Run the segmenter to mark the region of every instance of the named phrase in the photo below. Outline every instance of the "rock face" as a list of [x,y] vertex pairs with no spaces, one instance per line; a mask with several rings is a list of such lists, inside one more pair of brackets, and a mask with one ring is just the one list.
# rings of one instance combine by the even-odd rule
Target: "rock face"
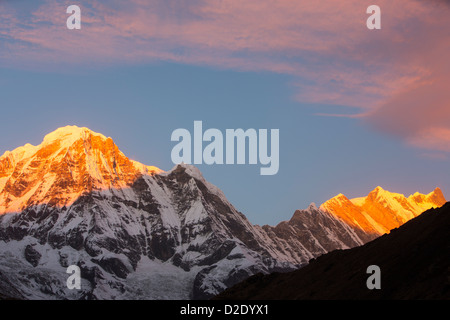
[[[282,222],[275,227],[253,225],[229,203],[221,190],[206,181],[198,169],[190,165],[179,165],[167,172],[129,160],[109,138],[85,128],[65,127],[47,135],[39,146],[25,145],[0,157],[0,280],[0,296],[23,299],[203,299],[211,297],[254,274],[293,270],[306,264],[309,260],[332,250],[355,247],[375,236],[356,228],[329,208],[322,210],[313,205],[306,210],[296,211],[291,220]],[[81,290],[69,290],[66,285],[67,276],[66,270],[69,265],[78,265],[81,270]]]
[[[269,300],[274,299],[291,300],[295,299],[304,300],[314,299],[327,300],[337,300],[341,299],[350,300],[367,299],[386,300],[392,299],[399,300],[422,300],[426,299],[439,300],[450,300],[450,239],[448,232],[450,225],[450,202],[440,208],[431,209],[412,219],[396,229],[362,246],[346,250],[337,250],[323,255],[312,261],[305,267],[290,273],[275,273],[268,275],[256,275],[222,293],[216,299],[232,299],[243,300],[250,299]],[[377,265],[380,271],[380,288],[369,290],[366,284],[371,273],[367,273],[368,266]]]
[[[134,162],[123,155],[111,139],[84,128],[66,127],[49,134],[39,146],[26,146],[4,154],[0,159],[0,206],[1,210],[0,223],[0,271],[15,284],[20,295],[29,298],[96,298],[100,299],[125,298],[207,298],[257,272],[270,272],[276,270],[291,270],[305,261],[281,253],[261,227],[253,225],[229,203],[221,191],[206,181],[196,167],[181,164],[168,172]],[[80,265],[83,280],[82,291],[68,291],[65,284],[67,265]]]
[[24,252],[24,256],[26,260],[27,261],[34,267],[36,267],[39,263],[41,256],[41,254],[32,247],[34,246],[28,245],[25,248]]
[[358,236],[361,240],[361,244],[386,233],[393,229],[397,228],[406,222],[427,210],[434,207],[439,207],[445,204],[446,200],[441,190],[437,188],[429,194],[425,195],[418,193],[406,197],[402,194],[389,192],[378,186],[365,197],[350,199],[341,194],[329,200],[320,206],[320,209],[331,214],[335,217],[343,221],[354,229]]

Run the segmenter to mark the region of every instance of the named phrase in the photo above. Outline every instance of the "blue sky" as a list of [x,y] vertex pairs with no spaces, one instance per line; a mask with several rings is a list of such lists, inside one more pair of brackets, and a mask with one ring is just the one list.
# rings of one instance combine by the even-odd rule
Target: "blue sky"
[[[16,4],[7,1],[1,4],[3,20],[0,25],[0,94],[1,100],[0,153],[28,143],[39,144],[47,133],[66,125],[85,126],[112,138],[122,151],[132,159],[167,170],[174,166],[169,155],[175,143],[170,141],[171,132],[179,127],[193,131],[194,120],[202,120],[204,128],[231,129],[280,129],[280,170],[276,176],[259,176],[260,165],[199,165],[205,178],[222,189],[230,201],[255,224],[273,224],[290,218],[295,210],[305,208],[312,202],[319,204],[340,193],[353,197],[363,196],[379,185],[388,190],[408,195],[417,191],[427,193],[439,186],[445,193],[450,188],[447,141],[428,141],[447,129],[435,119],[422,118],[430,126],[418,133],[406,125],[420,118],[420,106],[411,112],[411,120],[405,112],[400,118],[380,116],[380,111],[392,105],[392,101],[403,103],[398,87],[422,84],[418,79],[435,74],[439,82],[445,80],[448,73],[436,71],[429,55],[416,54],[423,61],[414,68],[399,64],[403,49],[393,46],[389,37],[410,35],[401,31],[376,36],[381,44],[391,45],[399,57],[390,60],[376,59],[380,53],[366,56],[373,59],[366,63],[360,57],[324,51],[312,25],[310,35],[299,34],[310,40],[307,48],[291,46],[289,39],[280,38],[287,46],[272,39],[280,30],[259,34],[265,42],[249,33],[229,39],[226,32],[217,35],[221,42],[202,32],[204,27],[197,24],[205,20],[204,3],[200,1],[188,10],[191,14],[187,15],[175,7],[163,6],[157,1],[152,1],[154,18],[167,23],[146,38],[138,18],[128,30],[129,39],[115,33],[114,23],[128,17],[121,14],[117,2],[113,1],[109,10],[99,12],[100,4],[82,5],[87,21],[82,32],[74,36],[57,24],[67,18],[65,12],[56,19],[53,13],[66,4],[52,1],[41,1],[28,7],[24,3]],[[330,25],[317,23],[324,29],[324,41],[331,46],[343,42],[353,45],[358,54],[368,54],[370,47],[358,32],[360,43],[340,35],[340,41],[329,40]],[[194,31],[177,37],[166,30],[184,23]],[[448,103],[447,96],[438,96],[435,111],[443,110],[442,103]],[[245,23],[258,25],[263,20],[254,20],[249,10]],[[353,14],[355,1],[348,1],[350,18]],[[138,0],[129,5],[142,6],[136,14],[147,8]],[[215,18],[220,27],[223,22],[221,9]],[[108,28],[96,25],[109,17]],[[436,47],[442,54],[449,47]],[[305,25],[288,26],[304,30]],[[133,14],[133,9],[124,9],[125,13]],[[93,44],[97,38],[102,48]],[[446,112],[438,117],[448,119]],[[99,30],[106,32],[100,39]],[[433,110],[432,101],[426,108]],[[82,47],[77,52],[75,42]],[[415,18],[413,13],[404,19]],[[154,46],[146,47],[147,40]],[[397,121],[390,127],[392,118]],[[427,130],[436,127],[441,131]]]

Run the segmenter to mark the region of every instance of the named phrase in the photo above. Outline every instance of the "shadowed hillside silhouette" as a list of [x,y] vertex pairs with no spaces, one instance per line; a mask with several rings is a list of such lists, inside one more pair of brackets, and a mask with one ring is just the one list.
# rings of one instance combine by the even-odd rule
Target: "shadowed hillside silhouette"
[[[448,201],[442,208],[430,209],[391,232],[360,247],[347,250],[337,250],[314,259],[305,267],[289,273],[275,273],[268,275],[257,274],[223,292],[216,299],[244,300],[251,299],[287,300],[292,299],[397,299],[425,299],[446,300],[450,299],[450,204]],[[369,265],[378,265],[381,270],[381,289],[369,290],[366,285],[367,278],[371,275],[366,272]]]

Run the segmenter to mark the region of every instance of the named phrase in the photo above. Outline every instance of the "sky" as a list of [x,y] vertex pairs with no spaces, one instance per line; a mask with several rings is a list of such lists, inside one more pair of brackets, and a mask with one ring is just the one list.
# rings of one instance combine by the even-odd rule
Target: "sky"
[[[260,165],[198,165],[206,179],[223,190],[228,199],[255,224],[274,224],[290,218],[296,209],[305,209],[312,201],[318,205],[341,192],[350,198],[366,195],[377,186],[406,195],[416,192],[429,193],[437,186],[450,198],[450,61],[450,1],[376,0],[381,10],[381,30],[369,30],[366,25],[368,1],[352,0],[333,1],[279,0],[242,1],[232,0],[97,1],[3,0],[0,4],[0,154],[28,143],[38,145],[47,133],[66,125],[84,126],[111,137],[128,158],[166,170],[172,169],[171,151],[176,143],[170,140],[174,129],[185,128],[192,132],[194,121],[202,120],[204,129],[280,129],[280,170],[274,176],[260,176]],[[69,30],[66,25],[68,6],[74,4],[81,8],[81,30]]]

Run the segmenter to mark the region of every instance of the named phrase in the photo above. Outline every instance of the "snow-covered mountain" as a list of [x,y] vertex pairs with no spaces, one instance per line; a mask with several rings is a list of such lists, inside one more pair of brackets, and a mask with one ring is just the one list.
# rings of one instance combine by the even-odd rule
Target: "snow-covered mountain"
[[[371,194],[364,200],[330,201],[317,208],[314,204],[305,210],[296,211],[291,220],[282,222],[275,227],[252,225],[226,198],[220,189],[207,182],[196,167],[189,165],[178,165],[166,172],[128,159],[109,138],[85,128],[71,126],[62,128],[46,136],[39,146],[26,145],[0,156],[0,296],[27,299],[198,299],[210,297],[255,273],[292,270],[306,264],[310,259],[332,250],[354,247],[373,238],[391,227],[378,218],[387,198]],[[401,212],[397,219],[399,223],[428,206],[439,206],[444,197],[436,191],[428,196],[417,194],[410,197],[414,213]],[[70,290],[65,286],[68,275],[65,271],[69,265],[78,265],[81,269],[82,282],[81,290]],[[402,201],[395,202],[389,201],[389,214],[395,215]],[[373,229],[355,228],[362,225],[363,216]],[[345,211],[355,215],[354,220],[345,217]],[[350,204],[355,211],[346,211]]]
[[62,207],[70,205],[83,194],[96,190],[97,191],[111,189],[121,190],[130,185],[140,175],[149,175],[163,172],[155,167],[149,167],[128,159],[118,148],[111,139],[87,129],[74,126],[68,126],[57,130],[45,136],[43,142],[37,146],[27,144],[12,151],[6,151],[0,159],[0,213],[19,212],[31,206],[47,204],[46,205]]
[[[256,272],[269,272],[277,270],[290,270],[299,264],[295,259],[279,250],[260,227],[254,226],[230,204],[220,190],[206,181],[197,168],[189,165],[180,165],[167,172],[129,160],[111,140],[86,128],[66,127],[47,135],[39,146],[28,145],[6,153],[0,159],[0,213],[0,272],[23,298],[155,298],[204,298],[212,295]],[[67,265],[80,265],[84,281],[81,292],[68,291],[65,282]]]
[[341,194],[327,201],[319,207],[321,210],[330,214],[344,222],[353,229],[360,239],[360,244],[366,243],[368,239],[373,239],[390,231],[396,228],[425,211],[434,207],[439,207],[445,204],[446,200],[441,190],[437,188],[426,196],[417,192],[407,197],[402,194],[387,191],[378,186],[365,197],[350,199]]

